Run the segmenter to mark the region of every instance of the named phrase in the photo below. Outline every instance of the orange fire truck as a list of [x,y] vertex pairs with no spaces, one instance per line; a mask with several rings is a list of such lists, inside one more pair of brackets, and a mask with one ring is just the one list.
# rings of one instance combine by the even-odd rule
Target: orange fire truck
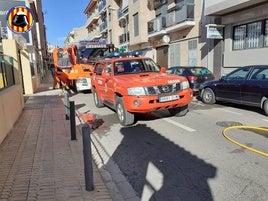
[[91,89],[91,78],[93,71],[93,66],[95,59],[97,59],[99,55],[103,54],[103,52],[107,50],[109,46],[106,43],[106,41],[80,41],[79,43],[73,44],[67,47],[60,48],[58,47],[54,48],[53,53],[54,75],[54,88],[58,88],[73,89],[77,91],[77,92]]

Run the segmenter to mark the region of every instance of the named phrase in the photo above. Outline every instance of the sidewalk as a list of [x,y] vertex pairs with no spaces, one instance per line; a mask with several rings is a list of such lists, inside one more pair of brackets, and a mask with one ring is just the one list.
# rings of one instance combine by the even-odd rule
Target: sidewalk
[[93,177],[94,191],[86,191],[85,184],[82,135],[78,132],[76,134],[77,140],[71,140],[70,127],[70,122],[65,119],[65,113],[62,90],[50,90],[53,82],[49,74],[47,77],[41,85],[38,92],[33,95],[28,97],[23,112],[14,127],[0,146],[0,201],[33,201],[31,200],[46,201],[54,200],[61,201],[108,201],[112,200],[110,195],[97,167],[93,161]]

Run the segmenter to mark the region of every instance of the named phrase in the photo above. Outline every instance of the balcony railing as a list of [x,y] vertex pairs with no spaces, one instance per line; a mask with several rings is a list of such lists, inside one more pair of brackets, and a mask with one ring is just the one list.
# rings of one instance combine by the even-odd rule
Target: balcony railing
[[125,33],[119,36],[119,42],[120,44],[124,43],[129,42],[130,38],[129,37],[129,32]]
[[128,15],[129,11],[128,13],[128,7],[123,8],[125,9],[120,8],[120,10],[119,8],[117,12],[118,18],[119,19],[124,16]]
[[105,31],[103,30],[107,29],[107,21],[105,21],[101,24],[100,24],[99,28],[100,32]]
[[151,33],[159,32],[166,29],[167,28],[171,27],[183,22],[188,21],[194,21],[194,4],[189,3],[185,5],[181,7],[180,7],[173,11],[167,14],[166,17],[162,16],[160,16],[148,22],[148,34],[153,34]]
[[14,74],[13,59],[13,58],[4,55],[0,55],[0,90],[11,86],[15,84]]
[[122,9],[118,9],[117,16],[118,14],[118,19],[120,19],[124,14]]
[[158,17],[148,22],[147,27],[148,25],[148,33],[150,34],[156,32],[158,32],[166,28],[166,18],[161,16],[159,17]]
[[192,4],[187,4],[179,9],[171,12],[167,14],[167,19],[166,23],[167,27],[169,27],[185,21],[193,21],[194,19],[194,5]]
[[98,21],[99,17],[100,16],[95,15],[97,14],[96,13],[92,14],[87,20],[86,25],[88,27]]
[[103,0],[100,4],[99,2],[98,9],[99,13],[105,8],[107,4],[106,0]]

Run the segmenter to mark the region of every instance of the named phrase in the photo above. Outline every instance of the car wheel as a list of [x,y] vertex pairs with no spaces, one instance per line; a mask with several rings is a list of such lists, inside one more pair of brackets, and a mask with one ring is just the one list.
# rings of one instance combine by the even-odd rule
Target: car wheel
[[135,121],[134,114],[129,112],[125,109],[124,104],[122,98],[118,97],[116,103],[116,111],[120,124],[124,126],[132,125],[134,122]]
[[176,108],[172,108],[168,109],[169,113],[173,116],[182,117],[180,116],[185,116],[189,110],[188,109],[188,105],[185,106]]
[[95,88],[93,88],[92,91],[94,102],[96,107],[99,108],[103,107],[104,105],[102,101],[100,99],[97,93]]
[[203,90],[201,94],[202,101],[207,104],[214,104],[216,102],[215,97],[215,95],[212,89],[210,88],[207,88],[203,89]]
[[268,116],[268,99],[266,99],[263,104],[263,109],[266,115]]

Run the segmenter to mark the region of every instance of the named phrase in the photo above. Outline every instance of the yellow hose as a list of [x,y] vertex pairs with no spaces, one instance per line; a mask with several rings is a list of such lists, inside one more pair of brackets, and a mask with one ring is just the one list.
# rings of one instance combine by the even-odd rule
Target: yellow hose
[[241,129],[241,128],[245,129],[249,129],[263,131],[267,132],[268,135],[268,129],[264,128],[257,127],[251,126],[230,126],[232,127],[228,127],[224,129],[222,133],[224,137],[235,144],[237,144],[237,145],[246,149],[254,152],[261,155],[268,157],[268,153],[261,151],[245,145],[240,143],[229,137],[226,133],[226,131],[233,129]]

